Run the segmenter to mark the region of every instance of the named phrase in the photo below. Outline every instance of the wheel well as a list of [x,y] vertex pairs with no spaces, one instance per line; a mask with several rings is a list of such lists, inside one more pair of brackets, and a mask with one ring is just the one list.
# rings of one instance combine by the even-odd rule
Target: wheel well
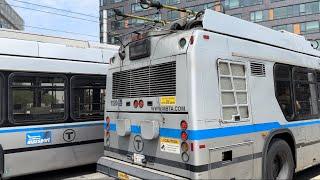
[[291,149],[294,160],[295,165],[296,167],[296,151],[295,142],[293,137],[290,133],[286,132],[282,132],[284,133],[280,133],[273,136],[269,144],[268,148],[270,147],[272,140],[277,139],[281,139],[287,142],[290,147],[290,149]]

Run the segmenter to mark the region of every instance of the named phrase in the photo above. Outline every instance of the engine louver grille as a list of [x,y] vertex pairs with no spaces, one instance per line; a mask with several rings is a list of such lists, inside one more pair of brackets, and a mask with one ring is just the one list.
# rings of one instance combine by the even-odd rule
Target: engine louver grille
[[255,76],[264,77],[266,76],[265,65],[261,63],[251,62],[251,75]]
[[176,96],[176,62],[171,62],[150,66],[137,69],[129,70],[118,72],[113,73],[113,86],[112,95],[113,99],[131,98],[148,97],[172,96]]

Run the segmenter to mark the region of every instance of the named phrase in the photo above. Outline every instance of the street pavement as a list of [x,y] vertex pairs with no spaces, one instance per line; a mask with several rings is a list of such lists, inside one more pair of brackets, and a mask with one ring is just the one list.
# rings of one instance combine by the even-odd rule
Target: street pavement
[[115,179],[96,172],[96,165],[89,165],[87,166],[83,166],[72,168],[61,170],[46,172],[32,175],[24,176],[16,178],[13,178],[13,180],[102,180],[100,179],[107,180],[111,180]]
[[[88,166],[84,166],[73,168],[66,169],[62,170],[54,171],[43,173],[32,175],[25,176],[17,178],[13,178],[13,180],[66,180],[99,180],[103,179],[104,180],[111,180],[115,179],[104,175],[100,173],[96,173],[96,166],[94,165],[90,165]],[[320,179],[320,165],[317,166],[313,167],[312,167],[296,174],[294,178],[296,180]]]

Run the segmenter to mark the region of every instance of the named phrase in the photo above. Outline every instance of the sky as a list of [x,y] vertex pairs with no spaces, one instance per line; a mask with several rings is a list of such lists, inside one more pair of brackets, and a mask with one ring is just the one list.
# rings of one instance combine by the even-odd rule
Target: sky
[[[25,22],[25,31],[40,34],[58,36],[76,39],[95,41],[99,41],[99,0],[7,0],[8,3],[13,6],[13,7],[24,20]],[[90,15],[96,17],[90,17],[51,9],[24,3],[22,2],[27,2],[66,10]],[[88,19],[95,22],[91,22],[68,17],[65,17],[57,15],[35,11],[29,9],[37,9],[43,11],[49,11],[53,13],[56,13],[79,18]],[[30,26],[35,27],[39,27],[48,29],[52,29],[62,31],[72,32],[73,33],[53,32],[55,31],[44,30],[28,27]],[[22,9],[24,8],[30,8],[28,9]],[[84,35],[78,35],[80,34],[86,34]]]

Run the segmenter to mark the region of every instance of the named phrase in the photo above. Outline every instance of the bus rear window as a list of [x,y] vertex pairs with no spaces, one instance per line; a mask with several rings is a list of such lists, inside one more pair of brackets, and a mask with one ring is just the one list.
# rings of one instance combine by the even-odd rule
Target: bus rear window
[[72,77],[71,82],[71,115],[74,120],[80,120],[78,121],[87,120],[102,120],[104,116],[105,91],[106,85],[106,76],[84,76],[80,75]]
[[11,119],[16,123],[23,123],[43,121],[64,121],[66,117],[65,102],[65,98],[66,94],[65,85],[67,81],[66,77],[62,75],[47,75],[43,74],[23,73],[14,73],[9,77],[10,83],[10,99],[11,105],[9,110],[13,113],[10,113]]

